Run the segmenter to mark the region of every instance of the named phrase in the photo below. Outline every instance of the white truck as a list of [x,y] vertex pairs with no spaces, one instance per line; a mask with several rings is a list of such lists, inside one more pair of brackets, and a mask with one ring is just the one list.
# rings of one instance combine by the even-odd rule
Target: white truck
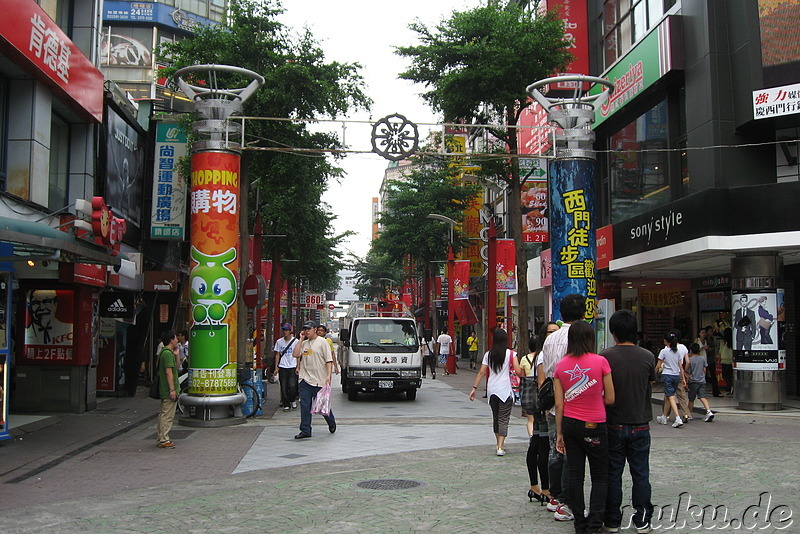
[[421,385],[421,371],[422,359],[415,321],[407,306],[401,301],[382,300],[367,302],[353,302],[347,316],[340,319],[340,345],[338,358],[340,363],[342,389],[350,401],[357,401],[359,392],[394,391],[405,391],[407,400],[414,400],[418,389]]

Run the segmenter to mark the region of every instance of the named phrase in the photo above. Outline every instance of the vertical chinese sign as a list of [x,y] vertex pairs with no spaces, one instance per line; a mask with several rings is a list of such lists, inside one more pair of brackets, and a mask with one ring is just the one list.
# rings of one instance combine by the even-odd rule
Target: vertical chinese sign
[[514,239],[497,239],[496,254],[496,285],[497,291],[517,291],[516,268],[516,255]]
[[156,127],[156,136],[153,189],[152,193],[153,203],[151,213],[151,239],[183,240],[185,232],[185,218],[187,187],[186,179],[180,175],[178,165],[180,158],[185,156],[187,148],[187,138],[185,133],[177,124],[160,122]]
[[191,250],[190,297],[193,323],[190,331],[191,379],[190,393],[204,395],[228,395],[236,392],[237,307],[236,306],[239,264],[239,191],[240,155],[231,152],[209,151],[192,154],[192,162],[190,207],[191,211]]
[[594,160],[556,160],[551,164],[550,183],[551,208],[550,215],[551,228],[553,311],[554,319],[560,319],[560,303],[564,296],[574,293],[580,294],[586,297],[586,319],[592,320],[595,316],[597,294],[596,275],[596,233],[592,222],[594,210]]

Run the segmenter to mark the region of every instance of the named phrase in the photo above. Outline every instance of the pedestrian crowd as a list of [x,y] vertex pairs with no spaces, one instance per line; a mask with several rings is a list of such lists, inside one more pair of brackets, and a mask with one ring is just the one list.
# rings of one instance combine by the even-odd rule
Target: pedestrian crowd
[[[699,399],[706,413],[703,421],[712,422],[715,416],[706,398],[706,383],[709,372],[704,334],[688,347],[678,342],[678,331],[664,335],[664,348],[657,357],[638,345],[637,319],[630,310],[619,310],[609,318],[609,329],[616,344],[596,354],[594,328],[584,320],[585,298],[573,293],[560,301],[561,324],[547,323],[529,343],[529,353],[519,358],[513,350],[507,349],[507,333],[499,328],[492,332],[492,348],[485,354],[469,397],[474,400],[482,379],[486,377],[488,401],[492,411],[497,455],[504,456],[509,417],[514,400],[511,371],[522,377],[535,377],[539,390],[536,409],[522,407],[530,440],[525,460],[530,484],[527,497],[552,513],[555,521],[572,521],[577,534],[621,531],[624,519],[629,520],[639,534],[650,533],[653,510],[649,477],[650,431],[652,386],[660,371],[665,393],[664,412],[656,419],[664,425],[670,413],[674,413],[673,427],[680,428],[691,419],[695,400]],[[626,463],[632,480],[630,500],[633,510],[632,518],[622,518],[622,479]],[[590,475],[589,502],[585,503],[584,486],[587,463]],[[547,405],[546,391],[553,391],[553,407]],[[677,398],[682,395],[686,404]]]

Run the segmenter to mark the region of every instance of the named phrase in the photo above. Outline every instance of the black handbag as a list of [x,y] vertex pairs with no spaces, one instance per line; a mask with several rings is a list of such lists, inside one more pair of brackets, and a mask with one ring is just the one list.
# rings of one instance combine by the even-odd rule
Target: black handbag
[[547,377],[539,388],[537,402],[539,411],[547,411],[554,407],[555,403],[554,387],[553,378],[551,377]]

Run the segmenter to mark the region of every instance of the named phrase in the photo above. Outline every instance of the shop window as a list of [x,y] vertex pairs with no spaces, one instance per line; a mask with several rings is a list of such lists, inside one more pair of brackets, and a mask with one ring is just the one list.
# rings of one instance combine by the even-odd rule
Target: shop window
[[602,7],[599,11],[599,29],[601,57],[603,62],[600,70],[605,70],[626,53],[654,27],[661,19],[666,10],[674,4],[674,0],[603,0]]
[[609,168],[609,197],[611,201],[611,222],[616,223],[646,212],[671,201],[670,182],[668,168],[668,136],[667,103],[665,99],[615,133],[610,137]]
[[53,113],[51,121],[50,148],[49,185],[48,208],[55,211],[61,209],[67,205],[69,157],[70,136],[68,124]]

